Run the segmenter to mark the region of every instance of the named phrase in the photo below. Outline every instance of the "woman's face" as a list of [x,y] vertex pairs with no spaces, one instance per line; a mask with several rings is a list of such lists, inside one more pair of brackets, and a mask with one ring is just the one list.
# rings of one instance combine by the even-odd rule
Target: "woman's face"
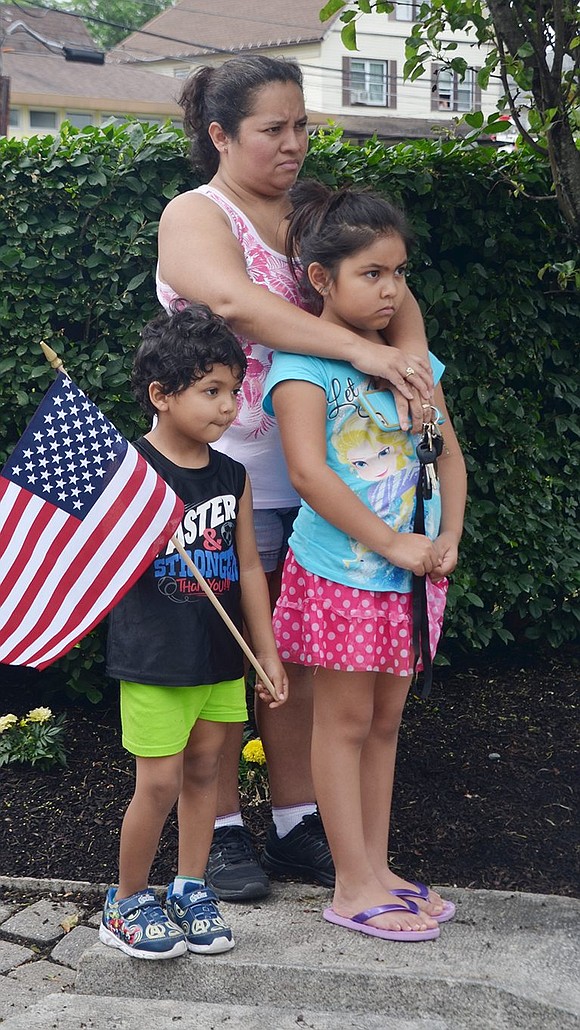
[[267,85],[255,93],[252,113],[241,121],[236,139],[228,139],[226,155],[222,153],[222,168],[242,187],[261,194],[271,196],[286,192],[294,183],[302,166],[308,146],[307,119],[302,91],[294,82],[275,82]]

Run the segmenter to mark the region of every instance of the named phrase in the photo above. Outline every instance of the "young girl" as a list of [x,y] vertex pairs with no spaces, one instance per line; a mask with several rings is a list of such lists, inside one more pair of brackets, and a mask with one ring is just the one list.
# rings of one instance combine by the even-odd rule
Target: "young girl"
[[[274,630],[282,659],[315,668],[312,761],[315,788],[337,873],[333,904],[323,915],[330,922],[377,937],[417,941],[439,936],[438,924],[452,917],[455,908],[422,885],[399,878],[388,867],[388,836],[398,730],[413,671],[412,575],[426,576],[431,652],[435,651],[443,618],[447,576],[456,566],[466,494],[465,466],[438,382],[444,367],[431,357],[436,389],[434,401],[444,425],[444,447],[439,462],[439,480],[425,504],[426,536],[412,531],[420,468],[414,450],[420,437],[401,432],[391,395],[348,362],[276,352],[265,390],[265,408],[277,416],[292,482],[302,498],[285,565],[281,595],[274,614]],[[318,301],[321,320],[355,331],[364,341],[385,342],[381,335],[404,297],[409,231],[403,214],[378,196],[346,190],[335,192],[318,183],[301,182],[294,188],[287,247],[302,288]]]

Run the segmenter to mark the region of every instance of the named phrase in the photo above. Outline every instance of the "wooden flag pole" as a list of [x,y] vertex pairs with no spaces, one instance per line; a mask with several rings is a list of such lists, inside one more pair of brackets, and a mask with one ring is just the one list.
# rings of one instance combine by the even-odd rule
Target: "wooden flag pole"
[[68,374],[64,368],[63,362],[53,349],[48,346],[44,341],[40,341],[40,346],[46,359],[54,370],[57,371],[61,370],[66,374]]
[[[276,689],[255,656],[207,582],[185,550],[177,538],[173,535],[171,542],[191,571],[201,588],[220,615],[227,627],[255,670],[262,682],[275,700],[279,700]],[[40,345],[46,359],[55,371],[61,370],[68,376],[62,360],[45,342],[41,340]]]
[[257,673],[259,677],[275,700],[279,700],[276,690],[269,678],[213,591],[177,538],[173,535],[171,542],[191,571],[201,588],[214,606]]

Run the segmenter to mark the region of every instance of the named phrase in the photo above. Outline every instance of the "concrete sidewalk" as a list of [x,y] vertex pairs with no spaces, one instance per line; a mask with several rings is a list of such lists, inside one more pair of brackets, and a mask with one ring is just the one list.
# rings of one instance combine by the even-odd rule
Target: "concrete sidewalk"
[[[96,908],[101,900],[87,884],[85,910],[76,926],[40,961],[25,960],[19,952],[17,967],[0,970],[0,1017],[2,1030],[122,1030],[174,1030],[177,1025],[187,1030],[258,1030],[266,1025],[273,1030],[474,1030],[563,1030],[580,1026],[580,902],[568,898],[500,892],[445,889],[444,894],[457,904],[457,919],[444,925],[437,941],[408,944],[382,941],[324,923],[320,912],[331,896],[325,889],[295,884],[275,884],[271,896],[258,904],[223,905],[223,912],[233,927],[237,944],[233,951],[219,956],[188,956],[169,962],[138,962],[96,942]],[[73,973],[74,983],[60,984],[51,992],[49,978],[35,998],[22,973],[42,964]],[[0,961],[2,956],[1,937],[15,947],[14,919],[26,915],[25,909],[0,922]],[[12,1005],[2,1004],[6,987],[14,995]]]

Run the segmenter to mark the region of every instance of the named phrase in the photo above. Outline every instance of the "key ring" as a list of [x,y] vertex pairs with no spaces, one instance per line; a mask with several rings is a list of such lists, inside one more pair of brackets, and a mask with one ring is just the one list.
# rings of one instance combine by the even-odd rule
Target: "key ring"
[[445,420],[441,415],[439,409],[435,406],[429,403],[422,404],[423,413],[427,409],[429,409],[431,413],[431,417],[429,418],[423,416],[423,420],[424,424],[430,423],[441,424],[445,422]]

